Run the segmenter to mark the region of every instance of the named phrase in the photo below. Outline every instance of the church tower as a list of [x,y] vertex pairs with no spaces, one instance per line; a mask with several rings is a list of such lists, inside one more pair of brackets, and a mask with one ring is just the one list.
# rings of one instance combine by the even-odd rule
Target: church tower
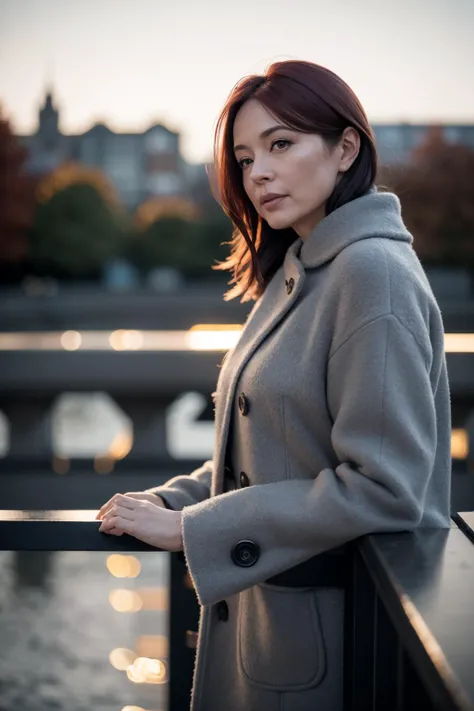
[[48,152],[54,150],[57,146],[60,134],[59,129],[59,113],[54,104],[52,89],[48,89],[43,105],[40,109],[39,114],[39,119],[38,136],[40,140],[42,149]]

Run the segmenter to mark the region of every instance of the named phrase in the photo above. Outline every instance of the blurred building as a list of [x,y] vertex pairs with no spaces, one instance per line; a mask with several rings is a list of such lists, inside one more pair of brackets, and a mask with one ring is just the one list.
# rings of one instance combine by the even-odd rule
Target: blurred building
[[[49,89],[39,110],[37,129],[33,135],[18,136],[30,153],[28,168],[32,174],[42,175],[49,172],[65,161],[71,160],[102,170],[114,185],[124,203],[131,209],[152,196],[188,196],[207,189],[207,179],[203,165],[193,165],[186,162],[180,153],[180,135],[157,123],[143,133],[116,133],[103,124],[97,124],[83,134],[65,136],[60,129],[60,113],[52,93]],[[411,152],[422,142],[431,125],[399,123],[395,124],[372,124],[376,137],[381,163],[387,165],[407,161]],[[442,129],[448,141],[468,145],[474,148],[474,125],[445,124]]]
[[[372,124],[376,139],[381,165],[388,165],[405,162],[409,159],[411,152],[421,144],[429,130],[433,128],[433,124],[412,124],[406,123],[390,124]],[[468,146],[474,149],[474,124],[444,124],[438,126],[448,143],[457,143]]]
[[74,135],[62,133],[60,127],[60,112],[52,92],[48,91],[39,110],[37,129],[32,135],[19,136],[20,142],[29,150],[28,171],[36,175],[45,175],[64,162],[69,160],[102,170],[115,187],[124,203],[132,208],[150,197],[185,196],[189,194],[195,181],[201,177],[204,171],[203,166],[197,166],[186,163],[180,152],[180,134],[172,131],[160,124],[153,125],[142,133],[116,133],[102,123],[96,124],[85,133]]

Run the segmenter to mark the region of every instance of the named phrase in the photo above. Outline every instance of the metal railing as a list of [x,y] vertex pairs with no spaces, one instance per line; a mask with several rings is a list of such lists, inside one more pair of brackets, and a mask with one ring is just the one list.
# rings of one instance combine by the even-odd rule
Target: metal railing
[[466,711],[474,709],[474,679],[472,674],[474,657],[474,532],[471,528],[472,539],[457,524],[466,519],[474,527],[474,514],[457,514],[450,529],[420,529],[412,533],[378,534],[361,539],[354,553],[352,586],[349,595],[348,617],[352,623],[347,642],[350,646],[351,672],[349,682],[349,708],[353,711],[376,710],[389,711]]
[[[474,514],[456,514],[450,529],[420,529],[411,533],[381,534],[366,536],[349,545],[343,564],[348,566],[346,597],[345,654],[345,711],[468,711],[474,709],[474,519]],[[0,511],[0,550],[57,551],[158,551],[127,535],[117,537],[98,534],[94,511],[8,511]],[[194,592],[185,582],[186,570],[182,557],[171,553],[169,640],[169,711],[185,711],[189,709],[194,653],[189,642],[197,628],[199,610]]]
[[178,711],[188,709],[189,705],[195,652],[189,641],[198,625],[199,607],[193,590],[187,583],[187,572],[183,557],[175,554],[169,554],[128,535],[112,536],[97,532],[99,523],[94,518],[96,511],[52,511],[2,510],[0,514],[0,550],[9,551],[109,551],[114,553],[123,552],[152,552],[170,556],[169,625],[168,629],[169,643],[169,653],[167,661],[168,673],[168,690],[169,708]]

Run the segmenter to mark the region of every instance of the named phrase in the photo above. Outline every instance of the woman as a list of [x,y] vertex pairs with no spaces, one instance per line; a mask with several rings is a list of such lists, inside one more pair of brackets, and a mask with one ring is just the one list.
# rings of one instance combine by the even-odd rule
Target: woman
[[188,476],[180,476],[149,492],[114,496],[100,511],[101,531],[117,535],[127,532],[158,547],[183,552],[202,608],[192,702],[192,711],[342,711],[342,654],[344,593],[334,565],[327,565],[347,542],[370,532],[411,530],[419,526],[448,527],[450,492],[450,402],[441,314],[403,221],[397,196],[375,189],[376,155],[373,133],[357,97],[341,79],[323,67],[299,61],[273,63],[264,76],[245,77],[231,92],[216,129],[215,162],[219,200],[235,226],[230,258],[220,268],[232,270],[235,285],[226,298],[256,299],[239,341],[220,370],[216,394],[214,459]]

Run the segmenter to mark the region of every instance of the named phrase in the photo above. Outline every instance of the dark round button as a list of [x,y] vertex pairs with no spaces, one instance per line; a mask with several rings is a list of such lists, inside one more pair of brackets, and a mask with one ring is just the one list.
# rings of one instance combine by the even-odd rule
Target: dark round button
[[228,606],[225,600],[220,600],[216,605],[217,615],[219,620],[224,622],[228,620],[229,615],[229,611]]
[[232,549],[231,556],[234,563],[242,567],[249,567],[255,564],[259,558],[260,552],[259,546],[254,541],[248,540],[242,540]]
[[249,403],[248,399],[244,393],[239,394],[239,400],[238,400],[240,412],[241,412],[242,416],[247,416],[247,415],[249,411]]
[[289,296],[292,292],[295,284],[295,282],[294,278],[290,278],[289,280],[285,280],[285,282],[287,290],[287,293]]
[[250,481],[248,476],[246,473],[242,471],[239,478],[241,487],[244,488],[250,486]]

